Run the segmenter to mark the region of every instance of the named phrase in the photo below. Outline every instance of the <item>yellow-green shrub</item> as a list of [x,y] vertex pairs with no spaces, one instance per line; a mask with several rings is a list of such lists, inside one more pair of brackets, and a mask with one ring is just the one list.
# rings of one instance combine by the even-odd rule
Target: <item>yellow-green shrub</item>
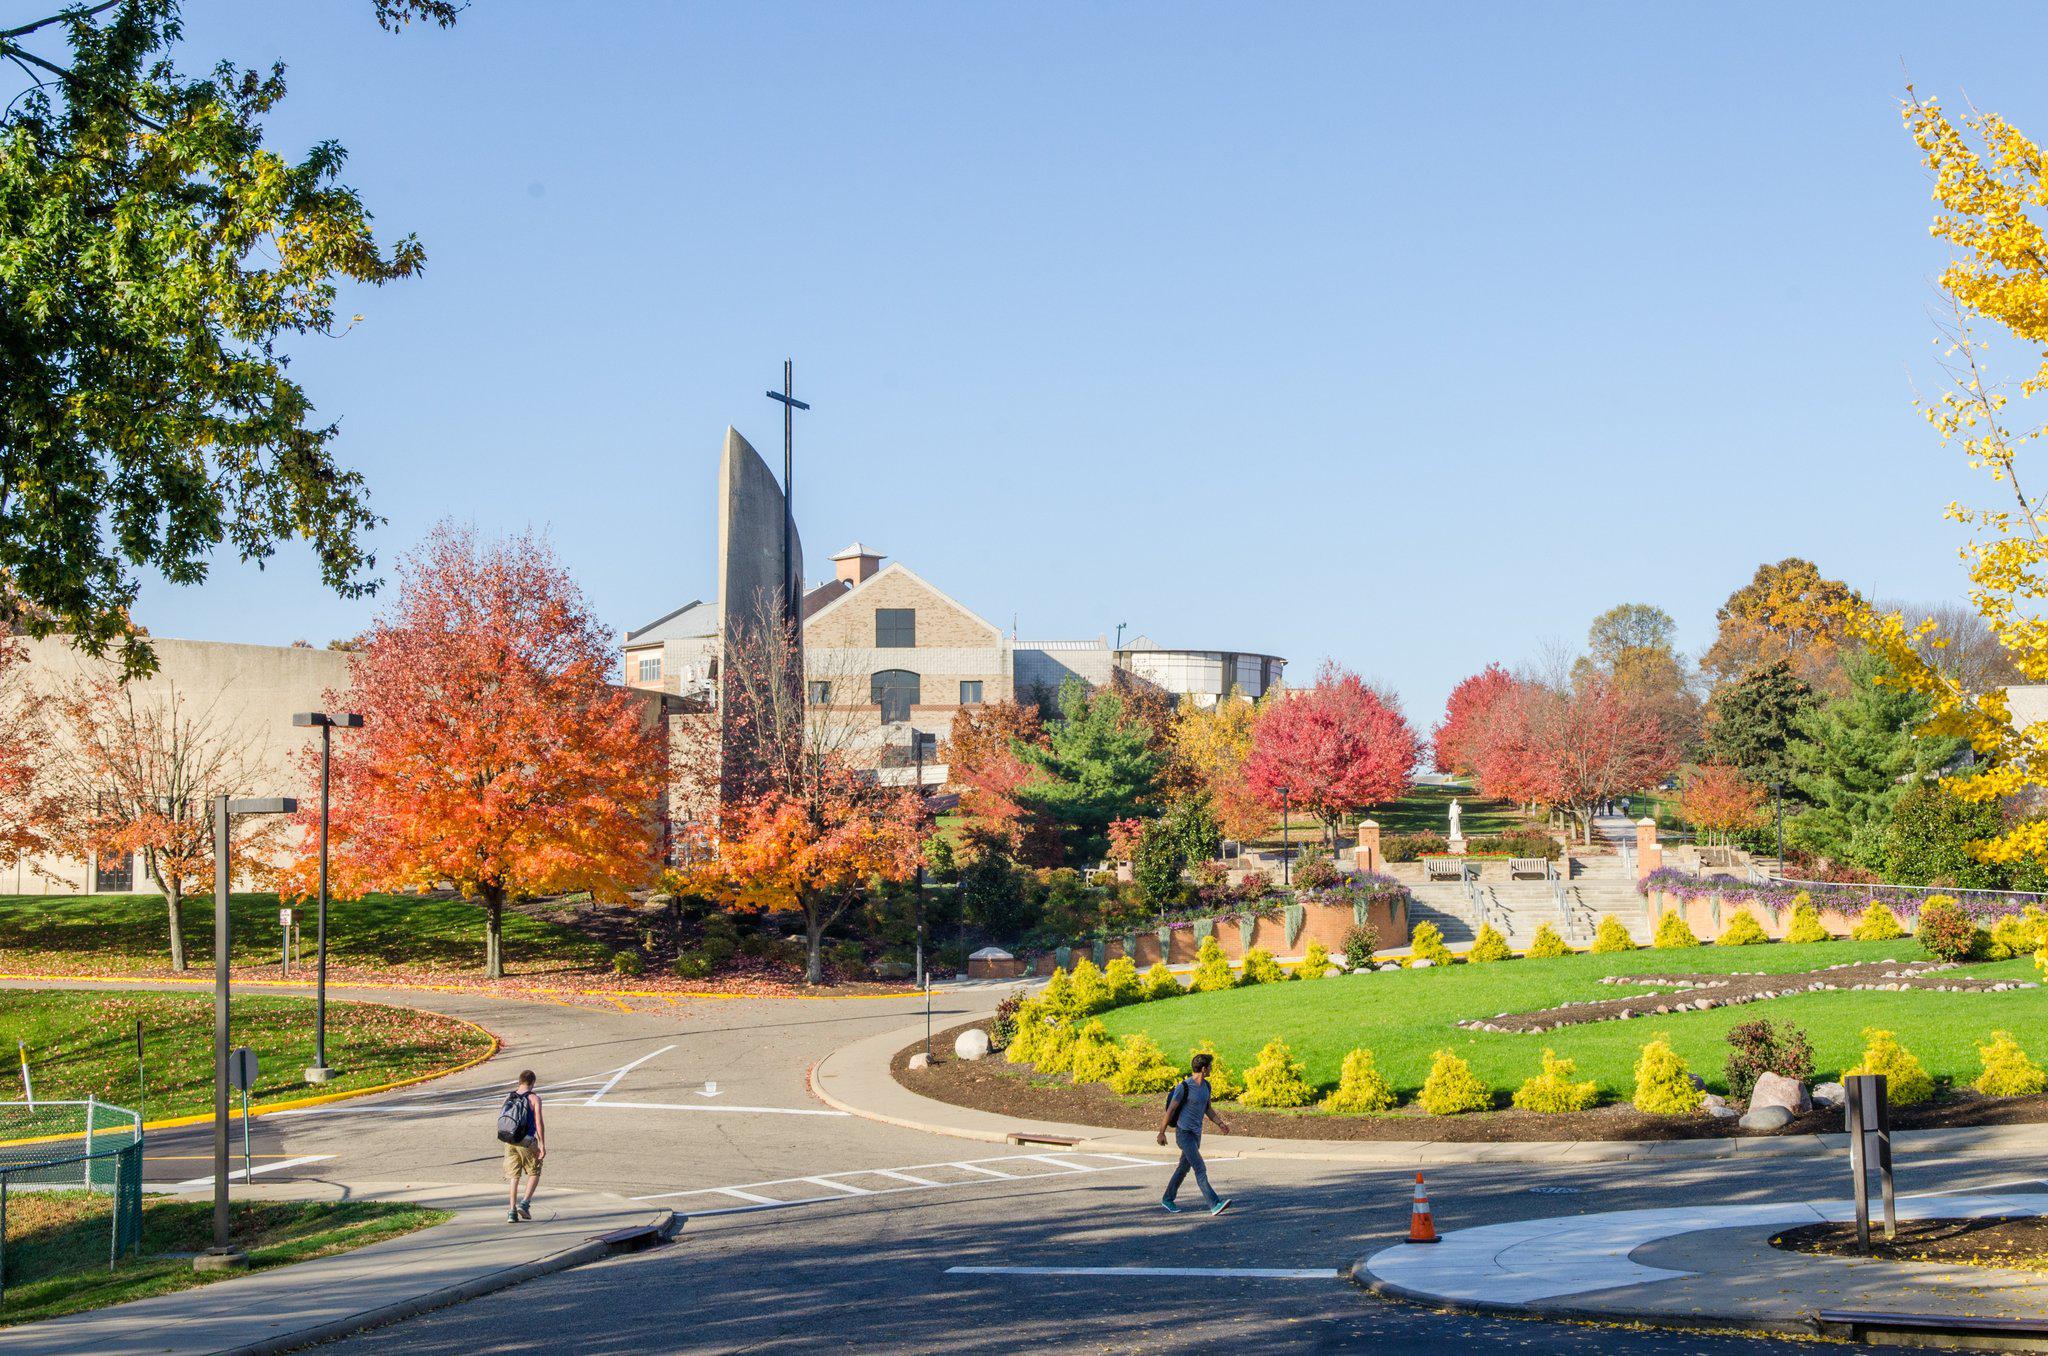
[[1906,934],[1904,929],[1891,909],[1879,901],[1871,900],[1851,932],[1852,939],[1860,941],[1886,941],[1901,938]]
[[1533,937],[1527,953],[1528,958],[1534,959],[1553,958],[1565,955],[1567,950],[1562,938],[1548,922],[1540,925]]
[[2034,958],[2037,968],[2041,973],[2044,980],[2048,980],[2048,942],[2044,942],[2041,948],[2035,952]]
[[1047,984],[1037,997],[1046,1016],[1056,1022],[1068,1020],[1080,1015],[1076,1002],[1072,976],[1063,968],[1056,968]]
[[1450,1115],[1489,1110],[1493,1104],[1493,1092],[1472,1070],[1467,1061],[1452,1051],[1446,1049],[1435,1052],[1433,1063],[1417,1101],[1423,1110],[1433,1115]]
[[1304,950],[1303,957],[1294,970],[1295,978],[1305,980],[1319,979],[1327,975],[1332,965],[1327,948],[1318,940],[1311,939]]
[[1015,1031],[1005,1050],[1006,1060],[1011,1063],[1026,1064],[1035,1063],[1041,1050],[1047,1023],[1042,1003],[1037,998],[1028,998],[1020,1003],[1015,1015]]
[[1597,928],[1591,949],[1592,953],[1601,954],[1633,951],[1638,947],[1627,929],[1616,916],[1608,915],[1603,917]]
[[1700,941],[1687,924],[1681,911],[1673,910],[1664,913],[1659,919],[1654,933],[1652,946],[1657,949],[1677,949],[1700,946]]
[[1992,1035],[1992,1044],[1978,1046],[1982,1068],[1980,1075],[1971,1086],[1985,1095],[2005,1097],[2036,1095],[2048,1088],[2048,1075],[2030,1059],[2008,1031],[1994,1031]]
[[1047,1025],[1036,1044],[1036,1057],[1031,1061],[1037,1070],[1044,1073],[1066,1073],[1071,1067],[1076,1037],[1076,1023],[1070,1021]]
[[1144,996],[1148,1001],[1182,995],[1185,990],[1178,979],[1163,961],[1157,962],[1146,971],[1144,978]]
[[1212,1041],[1205,1039],[1196,1049],[1195,1053],[1209,1053],[1213,1061],[1209,1076],[1212,1098],[1217,1101],[1233,1101],[1238,1099],[1243,1090],[1243,1084],[1232,1069],[1217,1052]]
[[2028,905],[2019,914],[2002,916],[1992,925],[1987,955],[1990,960],[2003,960],[2031,954],[2048,942],[2048,914],[2038,906]]
[[1415,925],[1411,932],[1410,944],[1414,959],[1427,959],[1435,966],[1446,966],[1452,963],[1452,954],[1444,943],[1441,931],[1435,924],[1425,921]]
[[1740,946],[1767,943],[1769,939],[1760,922],[1748,907],[1739,907],[1728,919],[1715,944],[1725,946]]
[[1214,935],[1204,938],[1198,951],[1197,964],[1189,988],[1190,992],[1209,992],[1232,988],[1236,981]]
[[1072,1040],[1067,1066],[1074,1084],[1105,1082],[1117,1071],[1119,1051],[1101,1021],[1091,1019],[1082,1025]]
[[1338,1087],[1323,1099],[1319,1106],[1327,1111],[1349,1114],[1365,1114],[1390,1110],[1396,1105],[1397,1097],[1393,1087],[1377,1069],[1372,1051],[1360,1047],[1347,1054],[1343,1063]]
[[1552,1049],[1543,1050],[1540,1074],[1530,1077],[1513,1095],[1512,1100],[1516,1107],[1533,1112],[1552,1114],[1580,1111],[1592,1107],[1597,1097],[1597,1082],[1593,1080],[1578,1082],[1572,1081],[1577,1069],[1573,1060],[1557,1057]]
[[1114,1091],[1126,1095],[1165,1092],[1181,1078],[1181,1071],[1167,1060],[1162,1049],[1148,1034],[1140,1032],[1127,1037],[1117,1055],[1116,1068],[1107,1081]]
[[1244,1089],[1239,1100],[1245,1105],[1264,1107],[1294,1107],[1307,1105],[1315,1099],[1314,1088],[1306,1081],[1304,1069],[1292,1056],[1288,1046],[1277,1038],[1267,1042],[1254,1063],[1244,1072]]
[[1484,963],[1512,959],[1513,953],[1503,935],[1490,924],[1482,925],[1466,955],[1468,963]]
[[1139,977],[1134,961],[1126,956],[1119,956],[1109,962],[1105,969],[1104,975],[1111,1006],[1120,1006],[1140,1001],[1144,996],[1144,987]]
[[1253,947],[1247,950],[1242,959],[1241,983],[1246,985],[1286,981],[1288,975],[1266,948]]
[[1934,1083],[1917,1057],[1900,1044],[1892,1031],[1867,1027],[1863,1032],[1867,1045],[1862,1057],[1856,1066],[1844,1071],[1843,1075],[1886,1075],[1888,1102],[1898,1106],[1914,1105],[1931,1099],[1935,1090]]
[[1832,936],[1822,924],[1819,911],[1810,901],[1810,897],[1803,890],[1798,893],[1785,939],[1789,943],[1813,943],[1833,940]]
[[1647,1114],[1664,1115],[1686,1114],[1695,1110],[1702,1104],[1703,1094],[1691,1081],[1686,1063],[1671,1047],[1664,1037],[1659,1036],[1644,1046],[1636,1070],[1636,1085],[1632,1101],[1635,1108]]
[[1110,990],[1101,972],[1091,959],[1084,957],[1073,965],[1071,976],[1073,999],[1077,1015],[1086,1016],[1106,1009],[1111,1006]]

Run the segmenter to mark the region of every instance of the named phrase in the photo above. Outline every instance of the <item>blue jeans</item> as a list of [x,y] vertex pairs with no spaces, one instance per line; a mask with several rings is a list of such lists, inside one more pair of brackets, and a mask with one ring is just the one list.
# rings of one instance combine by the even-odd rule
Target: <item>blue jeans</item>
[[1167,1184],[1163,1199],[1167,1201],[1174,1200],[1188,1172],[1192,1169],[1198,1188],[1212,1207],[1220,1200],[1209,1183],[1204,1162],[1200,1152],[1201,1136],[1199,1131],[1176,1129],[1176,1139],[1180,1152],[1180,1158]]

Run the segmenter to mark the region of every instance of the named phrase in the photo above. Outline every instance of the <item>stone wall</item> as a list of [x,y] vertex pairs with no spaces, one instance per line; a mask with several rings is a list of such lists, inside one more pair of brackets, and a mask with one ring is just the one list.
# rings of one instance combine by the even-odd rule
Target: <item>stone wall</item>
[[[1351,904],[1305,903],[1302,929],[1291,946],[1287,941],[1284,912],[1256,917],[1250,942],[1251,948],[1261,948],[1284,960],[1298,959],[1311,941],[1320,941],[1332,955],[1341,956],[1344,936],[1355,921]],[[1168,929],[1168,944],[1163,953],[1156,927],[1135,930],[1129,956],[1141,971],[1162,960],[1170,966],[1195,964],[1201,941],[1193,925],[1185,922]],[[1381,950],[1408,946],[1409,928],[1406,895],[1375,895],[1368,901],[1367,920],[1377,933]],[[1226,959],[1238,963],[1247,949],[1237,916],[1213,920],[1213,932]],[[1124,939],[1119,935],[1104,942],[1104,962],[1126,955]],[[1053,974],[1057,956],[1047,953],[1034,959],[1033,973],[1043,977]],[[1069,964],[1093,956],[1093,945],[1083,943],[1070,948]]]

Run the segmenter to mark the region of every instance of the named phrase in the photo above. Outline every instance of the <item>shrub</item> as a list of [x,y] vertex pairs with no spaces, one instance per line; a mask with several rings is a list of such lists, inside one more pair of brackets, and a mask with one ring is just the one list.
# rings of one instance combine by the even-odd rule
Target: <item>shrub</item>
[[1905,937],[1905,931],[1890,908],[1878,901],[1871,899],[1850,934],[1857,941],[1886,941]]
[[1209,992],[1231,988],[1236,983],[1218,942],[1213,935],[1203,939],[1198,952],[1197,964],[1189,988],[1190,992]]
[[1636,1068],[1636,1084],[1632,1103],[1637,1110],[1654,1115],[1673,1115],[1689,1113],[1701,1106],[1703,1094],[1692,1082],[1685,1062],[1670,1046],[1665,1038],[1660,1036],[1645,1045]]
[[705,919],[698,948],[712,970],[722,969],[730,964],[742,943],[738,928],[730,915],[719,913]]
[[1681,911],[1673,910],[1660,915],[1653,937],[1652,947],[1659,949],[1678,949],[1700,946],[1700,941],[1687,924]]
[[1597,928],[1591,950],[1594,954],[1606,954],[1632,951],[1638,948],[1627,929],[1616,916],[1608,915],[1603,917]]
[[1146,994],[1133,960],[1127,956],[1119,956],[1108,963],[1104,975],[1110,1006],[1114,1007],[1141,1001]]
[[1466,954],[1467,963],[1483,963],[1507,960],[1513,958],[1513,952],[1506,940],[1489,922],[1481,926],[1472,946]]
[[1440,929],[1433,923],[1425,921],[1416,925],[1411,932],[1411,950],[1415,959],[1426,959],[1436,966],[1449,966],[1454,958],[1443,940]]
[[1288,974],[1277,962],[1270,952],[1264,948],[1256,947],[1248,949],[1243,958],[1241,983],[1247,985],[1280,982],[1288,979]]
[[1995,922],[1990,932],[1989,959],[2001,960],[2032,953],[2048,942],[2048,914],[2038,906],[2029,905],[2018,915],[2004,915]]
[[1100,1020],[1091,1019],[1081,1026],[1074,1036],[1068,1066],[1073,1084],[1105,1082],[1114,1074],[1118,1066],[1118,1049]]
[[1730,1097],[1742,1100],[1750,1097],[1759,1075],[1769,1072],[1806,1081],[1813,1076],[1813,1054],[1809,1039],[1803,1030],[1790,1022],[1778,1026],[1766,1018],[1738,1024],[1729,1030],[1726,1039],[1730,1052],[1723,1070]]
[[1387,862],[1409,862],[1419,860],[1422,856],[1443,854],[1448,851],[1448,840],[1441,834],[1425,831],[1416,833],[1386,835],[1382,840],[1382,855]]
[[1041,999],[1026,998],[1019,1001],[1014,1011],[1014,1030],[1005,1047],[1005,1055],[1008,1062],[1022,1064],[1034,1063],[1043,1051],[1048,1021]]
[[1090,958],[1083,957],[1072,966],[1071,983],[1076,1015],[1085,1016],[1105,1010],[1112,1005],[1110,990],[1101,972]]
[[922,851],[930,878],[935,882],[947,884],[958,883],[959,873],[956,856],[949,840],[942,834],[935,833],[925,840]]
[[639,952],[632,950],[620,950],[613,954],[611,963],[615,974],[629,977],[643,975],[645,966],[643,958]]
[[1013,993],[999,1002],[998,1006],[987,1027],[991,1047],[998,1050],[1007,1048],[1015,1038],[1018,1027],[1018,1014],[1025,1000],[1021,994]]
[[2048,1076],[2026,1054],[2008,1031],[1994,1031],[1992,1035],[1992,1043],[1978,1047],[1982,1066],[1981,1073],[1971,1086],[1983,1094],[2003,1097],[2036,1095],[2048,1088]]
[[700,952],[686,951],[679,953],[671,968],[673,974],[683,979],[701,979],[709,977],[713,971],[713,965],[709,958]]
[[1288,1046],[1277,1038],[1268,1042],[1244,1075],[1244,1090],[1239,1101],[1248,1106],[1285,1108],[1308,1105],[1315,1100],[1314,1088],[1306,1081],[1304,1069],[1292,1056]]
[[1397,1096],[1391,1085],[1377,1069],[1372,1051],[1361,1048],[1352,1050],[1344,1059],[1338,1086],[1319,1103],[1323,1110],[1347,1114],[1366,1114],[1390,1110],[1397,1104]]
[[1553,1050],[1546,1048],[1542,1053],[1541,1072],[1527,1080],[1513,1095],[1512,1100],[1516,1107],[1532,1112],[1554,1114],[1586,1110],[1597,1100],[1597,1082],[1592,1080],[1581,1082],[1572,1081],[1577,1070],[1574,1061],[1557,1057]]
[[1541,829],[1528,828],[1475,838],[1470,845],[1471,852],[1478,855],[1529,858],[1543,857],[1555,860],[1562,855],[1562,847],[1551,834]]
[[1527,954],[1530,959],[1556,958],[1567,954],[1567,949],[1561,937],[1548,922],[1540,925],[1533,937]]
[[1351,925],[1345,932],[1342,943],[1347,970],[1356,972],[1364,969],[1370,965],[1377,950],[1379,941],[1376,929],[1371,923]]
[[1843,1076],[1880,1074],[1887,1077],[1887,1099],[1894,1106],[1911,1106],[1930,1100],[1934,1094],[1934,1084],[1917,1057],[1900,1044],[1892,1032],[1877,1028],[1866,1028],[1863,1033],[1867,1043],[1862,1057],[1856,1066],[1844,1071]]
[[1742,946],[1766,943],[1770,940],[1754,914],[1748,907],[1739,907],[1728,919],[1715,944],[1725,946]]
[[1819,910],[1811,902],[1805,891],[1801,891],[1796,897],[1799,901],[1795,905],[1785,939],[1789,943],[1813,943],[1833,940],[1832,935],[1822,926]]
[[1302,858],[1290,871],[1292,885],[1298,890],[1315,891],[1333,888],[1343,881],[1343,875],[1320,847],[1309,847],[1303,851]]
[[2048,941],[2044,941],[2043,945],[2035,952],[2034,958],[2037,968],[2041,973],[2044,980],[2048,980]]
[[1196,1053],[1209,1053],[1213,1060],[1209,1078],[1212,1098],[1217,1101],[1236,1101],[1241,1094],[1244,1086],[1233,1070],[1216,1050],[1212,1041],[1205,1039],[1196,1049]]
[[1156,962],[1144,975],[1144,996],[1148,1001],[1179,996],[1186,991],[1164,962]]
[[1945,962],[1959,962],[1967,959],[1989,940],[1962,911],[1952,897],[1936,894],[1928,897],[1922,904],[1916,925],[1915,938],[1929,954]]
[[1273,892],[1274,887],[1270,873],[1263,869],[1255,869],[1247,872],[1233,888],[1233,894],[1239,899],[1246,902],[1254,902],[1269,897]]
[[860,942],[849,939],[832,946],[830,956],[832,964],[840,973],[850,975],[863,971],[868,964],[865,949]]
[[1072,976],[1063,968],[1056,967],[1046,986],[1040,993],[1038,999],[1047,1017],[1056,1022],[1066,1021],[1081,1015],[1076,1000]]
[[1116,1067],[1108,1080],[1109,1086],[1118,1093],[1128,1095],[1165,1092],[1181,1078],[1181,1071],[1169,1062],[1161,1049],[1149,1035],[1141,1032],[1127,1036],[1117,1056]]
[[1446,1048],[1435,1052],[1431,1068],[1417,1101],[1423,1110],[1432,1115],[1450,1115],[1490,1110],[1493,1104],[1493,1092],[1472,1070],[1466,1060]]
[[1294,974],[1295,978],[1305,980],[1319,979],[1325,976],[1331,967],[1330,957],[1326,947],[1318,940],[1312,939],[1305,948],[1302,959],[1297,965]]
[[1035,1046],[1034,1067],[1043,1073],[1059,1073],[1068,1071],[1071,1067],[1077,1033],[1075,1024],[1070,1021],[1046,1024]]

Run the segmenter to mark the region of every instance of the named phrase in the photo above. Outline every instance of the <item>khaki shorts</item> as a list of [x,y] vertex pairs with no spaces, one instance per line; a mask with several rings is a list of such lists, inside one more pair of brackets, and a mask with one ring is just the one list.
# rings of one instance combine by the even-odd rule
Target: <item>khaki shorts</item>
[[507,1179],[515,1179],[521,1176],[538,1176],[542,1170],[537,1140],[530,1136],[517,1143],[506,1143],[504,1150],[504,1174]]

